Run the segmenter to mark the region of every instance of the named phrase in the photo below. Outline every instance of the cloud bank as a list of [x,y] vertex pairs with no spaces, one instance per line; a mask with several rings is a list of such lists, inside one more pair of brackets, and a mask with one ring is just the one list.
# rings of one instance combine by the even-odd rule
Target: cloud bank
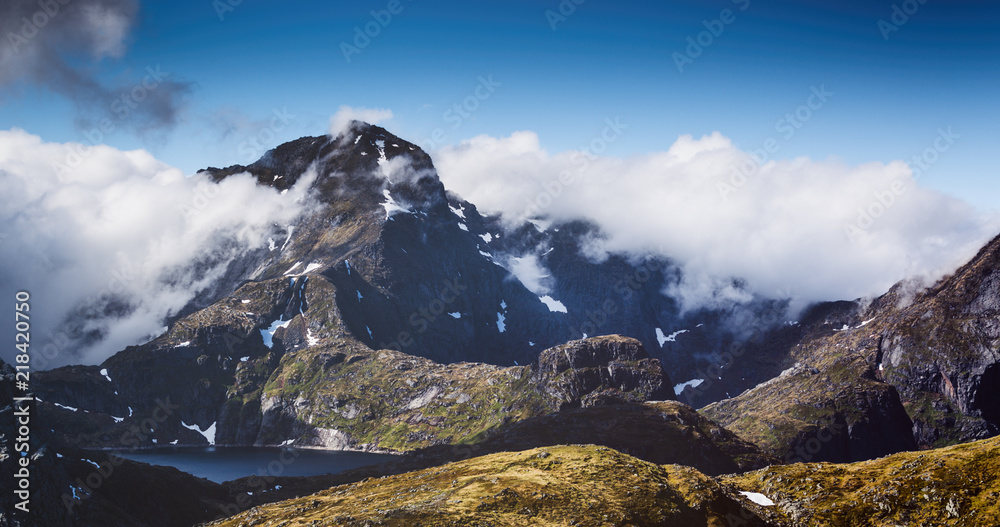
[[[0,132],[0,250],[0,294],[9,299],[20,289],[31,293],[33,367],[40,368],[72,363],[96,363],[126,346],[138,343],[162,330],[164,318],[187,304],[199,291],[219,277],[230,261],[254,248],[266,247],[275,225],[289,225],[307,205],[305,195],[312,178],[305,177],[283,196],[271,188],[258,186],[249,175],[229,177],[217,185],[202,175],[186,177],[181,171],[161,163],[144,151],[122,151],[106,146],[87,147],[72,143],[45,143],[38,137],[16,129]],[[60,160],[79,155],[78,169],[67,172],[58,167]],[[12,325],[0,329],[0,337],[12,342]],[[39,355],[54,352],[59,354],[48,360]],[[12,354],[5,350],[2,357],[9,362]]]
[[750,297],[731,286],[735,278],[745,279],[751,291],[770,298],[792,298],[797,308],[814,301],[853,298],[880,294],[898,280],[914,275],[941,276],[970,258],[1000,227],[996,215],[983,215],[962,201],[918,185],[909,166],[902,161],[848,165],[838,160],[784,159],[760,164],[718,132],[699,138],[683,135],[666,151],[620,159],[573,151],[550,153],[544,150],[534,132],[517,132],[508,137],[479,136],[435,153],[435,163],[445,185],[486,211],[503,213],[512,224],[531,218],[593,221],[607,236],[593,242],[589,252],[596,255],[612,252],[665,255],[680,264],[684,272],[683,282],[669,292],[690,309]]

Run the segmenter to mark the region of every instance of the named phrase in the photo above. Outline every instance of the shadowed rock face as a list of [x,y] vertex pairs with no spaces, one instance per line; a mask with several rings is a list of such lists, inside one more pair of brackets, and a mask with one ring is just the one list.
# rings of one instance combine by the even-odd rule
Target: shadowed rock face
[[790,349],[789,358],[799,366],[732,399],[715,403],[703,409],[705,414],[785,460],[820,461],[846,461],[870,459],[898,451],[938,446],[991,437],[1000,431],[1000,263],[1000,238],[992,240],[967,264],[929,288],[907,281],[895,285],[888,293],[868,303],[856,302],[847,312],[841,309],[822,320],[814,320],[802,339]]
[[1000,431],[1000,292],[1000,237],[984,247],[974,259],[953,274],[931,287],[908,298],[902,283],[878,301],[874,315],[886,321],[877,327],[877,338],[873,360],[881,365],[880,377],[897,387],[904,399],[908,400],[921,444],[933,444],[937,441],[961,441],[992,436]]

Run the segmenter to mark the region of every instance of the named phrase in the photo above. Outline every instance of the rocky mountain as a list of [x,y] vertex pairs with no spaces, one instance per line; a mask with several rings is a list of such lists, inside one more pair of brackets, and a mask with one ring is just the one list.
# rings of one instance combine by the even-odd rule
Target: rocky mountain
[[[309,201],[295,224],[275,226],[269,245],[230,261],[227,272],[172,321],[165,333],[147,343],[123,350],[96,367],[72,366],[37,374],[40,413],[66,445],[116,447],[123,432],[169,403],[180,407],[142,439],[147,447],[154,443],[255,445],[287,443],[357,449],[411,448],[456,440],[564,404],[591,404],[577,397],[603,397],[605,389],[645,385],[644,397],[670,398],[672,371],[685,378],[712,361],[711,353],[690,353],[677,343],[679,334],[688,343],[720,346],[737,338],[724,329],[726,313],[701,312],[682,316],[676,303],[661,292],[678,271],[663,259],[611,255],[599,262],[587,257],[582,245],[596,230],[580,222],[563,225],[528,224],[512,232],[501,227],[501,218],[481,216],[474,206],[446,192],[424,151],[380,128],[355,121],[351,131],[338,137],[308,137],[279,146],[252,165],[206,169],[215,181],[246,172],[282,193],[297,184],[310,185]],[[547,349],[578,338],[616,332],[638,338],[664,371],[662,381],[641,378],[653,363],[608,355],[573,386],[562,386],[525,369]],[[479,395],[509,402],[490,415],[491,423],[469,422],[456,431],[433,411],[445,402],[482,408],[495,402],[471,400],[457,383],[464,374],[474,377],[495,376],[491,391]],[[332,381],[387,374],[391,366],[396,373],[415,368],[389,399],[370,409],[369,400]],[[546,294],[531,291],[512,271],[523,259],[548,273]],[[739,375],[751,384],[769,378],[776,365],[757,368],[749,360]],[[518,390],[528,382],[548,383],[538,401],[515,403],[510,392],[530,399],[535,390]],[[724,395],[722,385],[702,392],[710,400]],[[611,361],[626,365],[604,375],[602,368]],[[459,368],[464,360],[482,363],[480,368]],[[452,378],[449,384],[435,384],[437,376]],[[688,333],[675,328],[688,323]]]
[[911,281],[900,282],[884,295],[873,300],[818,306],[804,336],[789,351],[788,359],[795,365],[773,379],[735,397],[706,406],[703,413],[776,455],[790,461],[846,461],[870,459],[898,451],[940,446],[990,437],[998,433],[1000,334],[998,330],[1000,267],[1000,238],[992,240],[975,258],[949,276],[926,288]]
[[[37,407],[29,402],[13,402],[14,373],[11,367],[0,361],[0,486],[0,527],[36,527],[66,525],[116,525],[140,527],[172,527],[197,523],[226,515],[226,506],[237,498],[224,487],[168,467],[151,466],[126,460],[103,452],[54,447],[50,428],[30,421],[30,451],[15,450],[15,438],[22,435],[13,414],[27,409],[30,418],[36,415]],[[23,453],[30,459],[27,469],[30,474],[26,511],[16,505],[24,501],[12,491],[22,488],[15,479],[15,473],[21,469],[19,461]]]
[[[53,508],[40,524],[189,525],[260,505],[236,518],[248,525],[337,517],[342,524],[449,524],[473,518],[502,525],[539,521],[563,524],[829,525],[863,520],[843,511],[872,496],[887,496],[892,508],[869,514],[879,522],[934,521],[978,503],[997,488],[991,479],[956,501],[893,495],[891,487],[842,487],[811,500],[803,494],[818,474],[858,474],[864,483],[876,471],[908,470],[925,459],[905,457],[833,468],[815,462],[847,463],[993,437],[1000,426],[999,351],[1000,238],[988,244],[972,262],[928,288],[902,281],[878,299],[818,303],[790,322],[783,299],[754,298],[750,303],[684,312],[664,291],[680,280],[680,270],[663,257],[611,254],[596,258],[586,247],[602,233],[585,222],[553,224],[541,218],[513,227],[445,190],[426,152],[381,128],[357,122],[340,137],[307,137],[279,146],[251,165],[206,169],[214,182],[245,173],[278,192],[308,186],[297,221],[273,226],[267,246],[241,252],[226,263],[226,271],[171,320],[162,334],[93,366],[72,366],[32,373],[37,464],[45,473],[38,490],[46,503],[58,503],[110,457],[90,449],[132,449],[168,445],[284,445],[406,454],[389,464],[325,476],[216,484],[177,472],[124,461],[113,480],[85,499],[72,499],[74,514]],[[0,407],[12,394],[9,366],[0,385]],[[780,504],[764,505],[744,493],[762,491]],[[993,452],[995,444],[976,442],[969,452]],[[6,426],[8,409],[0,409],[0,434],[13,434]],[[953,466],[955,470],[975,470],[981,458]],[[16,458],[0,450],[5,472]],[[752,476],[718,476],[770,467]],[[218,254],[191,265],[215,266]],[[143,501],[146,491],[162,497]]]
[[[613,336],[576,341],[544,351],[532,365],[505,367],[476,363],[441,364],[390,350],[374,351],[358,343],[316,344],[284,355],[262,376],[260,368],[268,367],[269,353],[255,361],[232,361],[233,371],[213,370],[187,350],[199,349],[193,345],[170,349],[131,349],[109,360],[102,374],[83,367],[55,371],[61,376],[77,371],[79,379],[89,379],[134,401],[116,417],[93,406],[72,407],[55,401],[66,394],[67,387],[44,376],[38,387],[40,421],[56,430],[55,444],[83,448],[122,448],[160,444],[218,444],[315,446],[342,450],[403,451],[436,444],[468,443],[501,430],[513,422],[567,408],[673,398],[670,382],[657,360],[649,357],[641,343],[633,339]],[[142,435],[128,432],[152,417],[153,422]],[[213,415],[212,389],[221,391],[218,413]]]

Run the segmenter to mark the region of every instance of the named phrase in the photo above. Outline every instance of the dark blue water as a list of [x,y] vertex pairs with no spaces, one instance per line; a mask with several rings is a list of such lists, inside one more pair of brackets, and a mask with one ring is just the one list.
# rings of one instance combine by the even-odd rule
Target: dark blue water
[[272,447],[161,447],[118,454],[123,458],[155,465],[170,466],[191,474],[219,483],[253,475],[276,476],[307,476],[337,473],[354,468],[385,462],[399,458],[393,455]]

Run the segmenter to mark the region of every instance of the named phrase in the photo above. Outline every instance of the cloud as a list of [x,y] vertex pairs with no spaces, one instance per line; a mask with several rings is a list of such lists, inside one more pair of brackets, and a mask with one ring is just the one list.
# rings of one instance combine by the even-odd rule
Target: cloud
[[[592,242],[588,253],[662,254],[675,260],[684,270],[683,281],[669,292],[689,308],[714,305],[722,301],[748,299],[747,290],[772,298],[793,298],[798,308],[808,302],[880,294],[898,280],[915,275],[941,276],[970,258],[1000,227],[997,216],[982,215],[965,202],[919,185],[905,162],[849,164],[833,159],[818,161],[807,158],[772,160],[760,166],[718,132],[698,139],[683,135],[666,151],[625,158],[598,157],[586,152],[546,152],[533,132],[517,132],[508,137],[479,136],[436,152],[435,164],[445,185],[486,211],[503,213],[512,224],[537,216],[559,221],[588,220],[596,223],[607,237]],[[733,279],[745,279],[746,288],[733,288]],[[749,175],[740,178],[739,167]]]
[[[283,196],[272,188],[258,186],[250,175],[232,176],[215,185],[202,175],[189,176],[153,158],[146,151],[121,151],[104,145],[81,150],[83,145],[44,142],[38,137],[16,129],[0,132],[0,219],[0,293],[9,298],[23,288],[31,293],[34,366],[38,368],[70,363],[94,363],[161,330],[165,317],[185,306],[197,293],[220,277],[229,261],[255,248],[266,247],[276,225],[289,225],[306,206],[305,193],[313,177],[308,175]],[[55,161],[82,153],[77,170],[61,173]],[[54,344],[60,356],[44,362],[40,354]],[[11,328],[3,327],[0,336],[12,341]],[[9,362],[10,352],[5,349],[3,358]]]
[[393,112],[388,109],[359,107],[353,107],[344,105],[339,108],[337,112],[330,119],[330,125],[329,132],[332,137],[336,137],[346,132],[354,120],[363,121],[373,125],[377,125],[393,118]]
[[520,257],[511,257],[507,263],[506,267],[528,290],[537,295],[545,295],[551,291],[550,283],[551,281],[551,276],[541,264],[537,255],[532,254],[528,254]]
[[103,118],[111,121],[116,128],[127,128],[143,134],[169,129],[176,124],[192,86],[153,63],[110,85],[98,80],[93,65],[106,58],[120,58],[125,54],[130,33],[137,20],[139,6],[137,0],[84,0],[41,2],[34,0],[5,0],[0,7],[0,89],[13,89],[21,85],[46,88],[75,102],[80,127],[94,128]]

